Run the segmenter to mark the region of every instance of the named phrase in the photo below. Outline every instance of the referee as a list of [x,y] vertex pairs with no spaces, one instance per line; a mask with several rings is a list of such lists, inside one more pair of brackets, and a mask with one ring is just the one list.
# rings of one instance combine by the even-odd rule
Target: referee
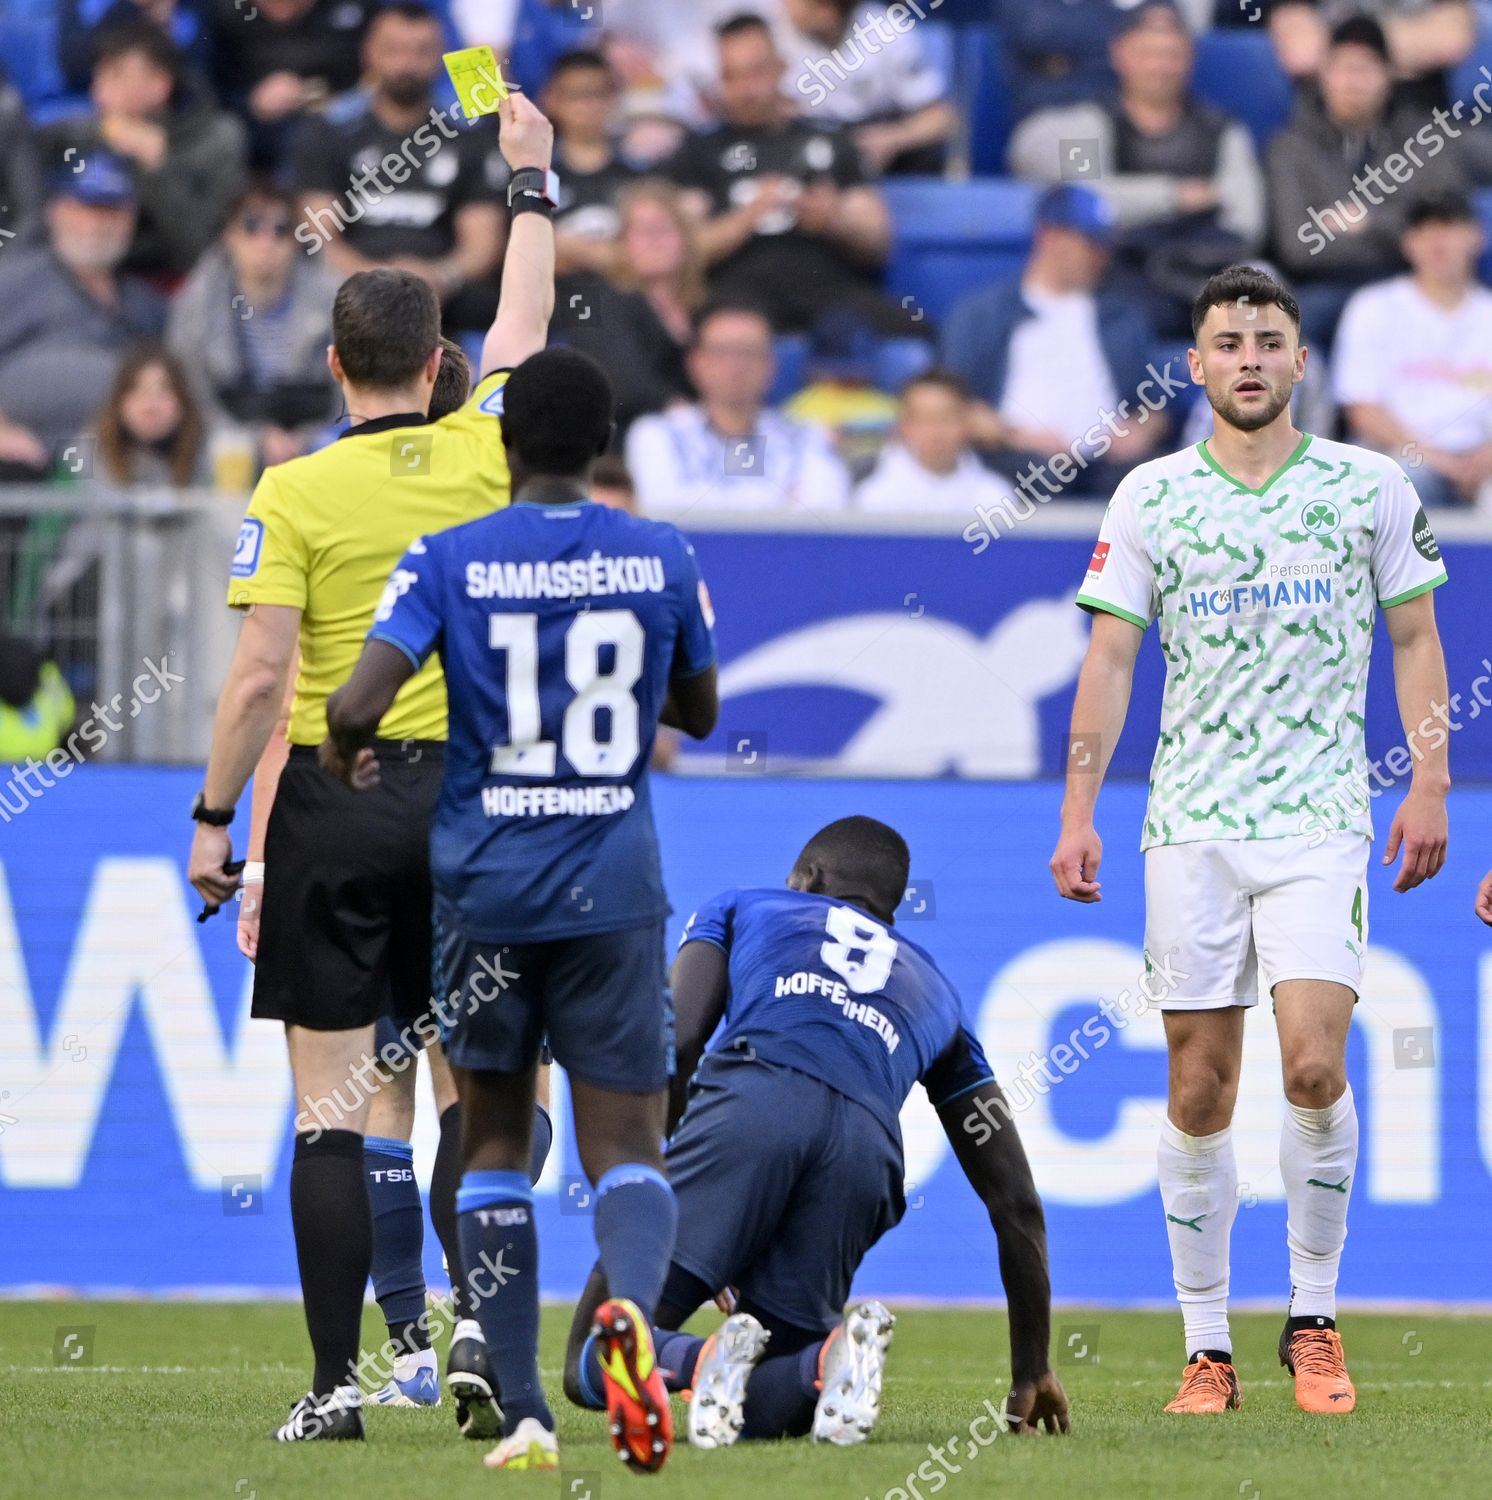
[[554,294],[552,128],[530,101],[515,93],[500,105],[501,148],[509,166],[512,221],[499,307],[481,353],[483,376],[466,405],[432,425],[426,416],[441,357],[438,301],[426,282],[387,267],[355,275],[336,294],[329,367],[343,389],[353,426],[329,448],[266,470],[254,493],[236,547],[228,602],[248,612],[219,700],[205,782],[194,803],[189,879],[208,903],[225,904],[239,887],[228,829],[240,796],[272,733],[298,647],[289,750],[266,833],[264,884],[252,1015],[284,1023],[299,1113],[289,1196],[306,1315],[315,1361],[312,1386],[275,1435],[282,1441],[364,1437],[356,1365],[363,1297],[371,1266],[372,1228],[362,1157],[368,1098],[353,1069],[370,1052],[379,1015],[411,1020],[428,1002],[431,966],[428,824],[441,779],[446,722],[444,681],[434,661],[409,680],[379,727],[385,777],[375,796],[353,794],[318,769],[315,748],[326,735],[325,697],[351,673],[388,577],[416,535],[463,524],[508,502],[509,480],[499,421],[507,372],[545,344]]

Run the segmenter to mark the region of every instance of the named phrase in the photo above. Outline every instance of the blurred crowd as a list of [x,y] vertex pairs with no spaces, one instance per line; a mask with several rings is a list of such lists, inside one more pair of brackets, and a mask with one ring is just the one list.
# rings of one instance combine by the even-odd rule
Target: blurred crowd
[[[1311,356],[1297,423],[1395,454],[1431,505],[1492,504],[1492,296],[1477,277],[1485,246],[1476,195],[1492,175],[1492,72],[1485,103],[1452,95],[1485,22],[1464,0],[998,0],[876,4],[844,0],[498,0],[28,0],[55,8],[56,56],[0,85],[0,480],[66,479],[84,471],[114,483],[246,489],[260,470],[332,439],[345,417],[324,360],[336,284],[375,264],[409,268],[439,292],[448,336],[473,351],[496,306],[506,235],[506,177],[493,119],[464,119],[444,77],[442,51],[486,41],[556,124],[558,289],[553,337],[601,360],[618,390],[617,450],[605,473],[618,504],[769,510],[966,513],[1007,500],[1057,454],[1077,460],[1051,493],[1102,497],[1127,467],[1201,434],[1207,419],[1183,368],[1191,296],[1208,273],[1241,259],[1273,265],[1297,291]],[[971,291],[936,321],[887,274],[897,231],[887,179],[957,176],[971,165],[969,104],[935,27],[994,26],[1002,48],[1007,174],[1036,188],[1025,261]],[[1290,116],[1269,141],[1193,89],[1198,35],[1245,25],[1268,37]]]

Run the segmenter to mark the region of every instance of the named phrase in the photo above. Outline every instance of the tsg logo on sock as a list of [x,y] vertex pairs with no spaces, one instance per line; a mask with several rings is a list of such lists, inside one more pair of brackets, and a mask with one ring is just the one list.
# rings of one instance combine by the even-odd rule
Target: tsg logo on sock
[[484,1226],[506,1227],[522,1224],[527,1224],[530,1220],[530,1212],[526,1205],[476,1210],[478,1222]]

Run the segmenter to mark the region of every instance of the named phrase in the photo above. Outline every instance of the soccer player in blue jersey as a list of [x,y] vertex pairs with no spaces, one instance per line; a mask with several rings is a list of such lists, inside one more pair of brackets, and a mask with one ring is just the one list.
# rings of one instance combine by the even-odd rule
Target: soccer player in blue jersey
[[504,1438],[485,1459],[494,1468],[558,1468],[554,1423],[539,1381],[537,1248],[528,1171],[541,1040],[568,1071],[581,1165],[596,1189],[594,1227],[610,1293],[595,1319],[615,1446],[634,1469],[660,1468],[672,1441],[668,1398],[653,1353],[650,1323],[669,1262],[677,1213],[661,1159],[673,1049],[662,926],[667,913],[646,771],[659,721],[703,738],[718,718],[712,609],[688,542],[671,526],[602,507],[586,498],[584,475],[610,438],[614,400],[604,373],[584,355],[558,348],[533,355],[512,374],[500,398],[515,503],[477,521],[415,541],[394,573],[352,678],[330,698],[322,764],[359,789],[377,781],[374,730],[403,682],[438,651],[448,684],[450,742],[431,837],[446,1045],[461,1096],[464,1170],[458,1195],[461,1249],[504,1407]]
[[[1012,1383],[1005,1410],[1011,1431],[1068,1430],[1067,1398],[1048,1364],[1050,1293],[1042,1208],[1009,1110],[953,990],[927,952],[892,928],[910,868],[907,847],[895,830],[869,817],[848,817],[827,825],[804,846],[783,889],[728,890],[691,916],[672,973],[679,1047],[667,1161],[679,1211],[676,1244],[657,1312],[657,1329],[677,1330],[700,1306],[734,1287],[738,1308],[710,1339],[660,1330],[655,1346],[672,1390],[690,1391],[689,1441],[704,1448],[805,1433],[843,1446],[865,1440],[879,1413],[883,1366],[894,1319],[879,1301],[860,1301],[841,1317],[859,1261],[904,1212],[900,1110],[915,1082],[923,1082],[964,1171],[991,1214],[1009,1306]],[[608,1294],[604,1263],[593,1272],[571,1331],[564,1382],[572,1402],[595,1407],[603,1396],[609,1352],[589,1331],[591,1310]],[[699,1061],[723,1016],[720,1038]]]

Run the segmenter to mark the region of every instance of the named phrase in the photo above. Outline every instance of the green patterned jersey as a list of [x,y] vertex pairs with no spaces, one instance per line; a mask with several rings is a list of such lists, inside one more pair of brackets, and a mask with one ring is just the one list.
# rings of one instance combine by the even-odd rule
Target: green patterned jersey
[[1248,489],[1222,472],[1204,443],[1138,466],[1121,482],[1111,502],[1077,603],[1126,618],[1143,629],[1156,619],[1168,669],[1141,848],[1203,840],[1283,837],[1325,829],[1371,834],[1363,711],[1376,608],[1400,604],[1446,581],[1439,549],[1413,486],[1393,461],[1367,449],[1304,435],[1288,462],[1258,489]]

